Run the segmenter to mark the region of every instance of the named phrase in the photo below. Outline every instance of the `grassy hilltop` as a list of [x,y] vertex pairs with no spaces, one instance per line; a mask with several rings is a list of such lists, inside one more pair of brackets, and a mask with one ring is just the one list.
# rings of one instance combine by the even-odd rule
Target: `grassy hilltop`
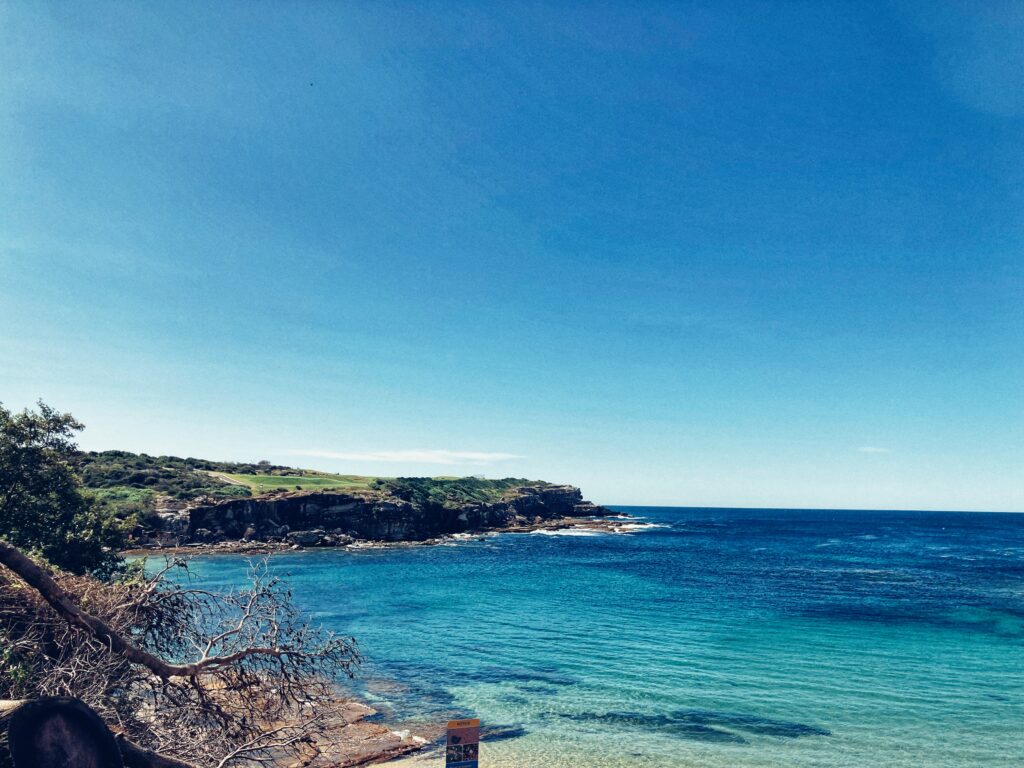
[[377,478],[364,476],[321,473],[310,470],[298,470],[289,468],[280,474],[244,473],[223,473],[221,476],[231,482],[248,488],[254,494],[280,490],[319,490],[342,489],[349,490],[370,488],[372,484]]

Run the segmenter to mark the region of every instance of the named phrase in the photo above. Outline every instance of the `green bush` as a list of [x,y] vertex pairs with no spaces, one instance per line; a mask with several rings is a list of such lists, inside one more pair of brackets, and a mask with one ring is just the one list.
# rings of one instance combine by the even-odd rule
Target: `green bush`
[[121,519],[108,507],[82,491],[81,482],[72,464],[78,452],[73,437],[83,426],[69,414],[61,414],[40,401],[37,411],[26,410],[15,414],[0,406],[0,536],[21,549],[39,554],[52,564],[75,573],[91,572],[107,576],[121,563],[117,550],[126,543],[127,529],[135,522]]
[[509,478],[493,480],[476,477],[452,478],[401,477],[397,478],[378,478],[370,486],[405,500],[423,505],[432,504],[448,507],[457,507],[469,502],[495,503],[504,499],[509,492],[524,485],[535,485],[542,484],[519,478]]

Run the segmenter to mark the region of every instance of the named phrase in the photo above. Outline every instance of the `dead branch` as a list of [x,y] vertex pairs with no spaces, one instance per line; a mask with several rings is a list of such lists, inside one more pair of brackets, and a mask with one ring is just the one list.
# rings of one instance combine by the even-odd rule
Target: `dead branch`
[[178,768],[182,765],[260,766],[284,759],[308,761],[316,757],[324,733],[345,723],[336,678],[350,671],[359,658],[352,640],[323,633],[292,604],[289,592],[269,574],[266,562],[250,564],[249,585],[232,592],[198,589],[188,583],[187,563],[171,562],[147,579],[107,584],[58,572],[52,575],[14,548],[0,543],[0,563],[18,578],[0,580],[0,699],[74,695],[96,710],[124,739],[170,763],[146,763],[143,755],[133,764],[126,751],[126,764]]
[[247,613],[240,619],[240,625],[233,630],[210,639],[207,650],[198,661],[186,664],[172,664],[145,651],[122,636],[102,620],[79,609],[53,579],[39,566],[15,548],[0,540],[0,562],[38,591],[51,606],[70,623],[85,629],[110,648],[112,652],[120,654],[130,661],[146,667],[163,680],[176,677],[194,678],[208,671],[229,666],[251,656],[264,656],[278,658],[289,656],[301,656],[302,652],[279,647],[255,647],[247,648],[222,656],[210,655],[210,650],[229,636],[238,634],[251,614]]
[[139,746],[130,740],[122,734],[116,734],[115,739],[122,755],[126,768],[196,768],[192,765],[157,753]]

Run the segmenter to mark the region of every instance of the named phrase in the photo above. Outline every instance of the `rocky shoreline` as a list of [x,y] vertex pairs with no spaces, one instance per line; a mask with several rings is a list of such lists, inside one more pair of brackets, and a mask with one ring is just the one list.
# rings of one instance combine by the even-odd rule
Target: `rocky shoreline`
[[423,750],[429,743],[428,739],[403,731],[396,731],[374,720],[379,713],[371,707],[359,701],[351,700],[341,706],[342,727],[332,728],[320,738],[314,737],[313,749],[320,762],[341,768],[389,761]]
[[559,518],[521,525],[514,525],[479,531],[451,534],[420,540],[396,541],[364,539],[307,545],[285,541],[270,541],[228,540],[211,543],[200,542],[168,545],[153,544],[124,550],[122,554],[129,556],[142,556],[160,553],[172,555],[243,554],[261,555],[293,551],[304,551],[321,549],[354,550],[384,548],[434,546],[460,540],[481,539],[489,535],[501,533],[528,533],[574,529],[597,532],[620,533],[630,516],[613,512],[609,517],[571,518]]
[[523,532],[541,529],[599,525],[616,513],[583,499],[581,491],[574,486],[540,484],[517,487],[500,500],[491,502],[472,501],[458,504],[400,498],[384,493],[368,491],[308,491],[281,493],[210,503],[199,502],[157,512],[158,524],[139,535],[131,551],[247,552],[256,553],[309,548],[432,544],[453,536],[505,532]]

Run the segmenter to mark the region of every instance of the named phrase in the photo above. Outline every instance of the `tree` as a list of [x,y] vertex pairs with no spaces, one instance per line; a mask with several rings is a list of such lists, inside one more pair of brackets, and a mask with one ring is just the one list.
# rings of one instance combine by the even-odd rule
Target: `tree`
[[[253,564],[248,585],[226,593],[195,586],[182,561],[170,561],[155,573],[129,567],[117,580],[101,581],[92,577],[116,566],[123,533],[113,517],[85,496],[71,464],[78,456],[74,438],[82,424],[40,402],[37,410],[13,414],[0,406],[0,701],[71,695],[80,700],[116,728],[122,753],[135,742],[164,755],[205,767],[264,766],[299,760],[304,765],[338,765],[332,754],[343,746],[352,720],[351,704],[343,701],[336,682],[360,661],[354,640],[324,632],[296,607],[286,586],[271,575],[265,562]],[[140,765],[173,765],[164,757],[150,754]]]
[[183,561],[173,560],[154,573],[108,582],[48,570],[8,544],[0,542],[0,701],[71,695],[86,703],[127,738],[161,754],[207,768],[288,764],[298,759],[303,765],[338,765],[331,753],[345,742],[350,707],[337,687],[337,677],[350,673],[360,659],[353,639],[324,632],[296,607],[286,586],[270,574],[266,561],[252,564],[249,583],[231,592],[217,592],[192,583]]
[[121,562],[117,551],[125,542],[125,529],[114,517],[83,494],[80,481],[70,464],[78,452],[74,437],[84,426],[69,414],[59,412],[40,401],[36,412],[27,409],[15,414],[0,405],[0,536],[21,549],[36,552],[52,564],[77,574],[86,573],[108,574]]

